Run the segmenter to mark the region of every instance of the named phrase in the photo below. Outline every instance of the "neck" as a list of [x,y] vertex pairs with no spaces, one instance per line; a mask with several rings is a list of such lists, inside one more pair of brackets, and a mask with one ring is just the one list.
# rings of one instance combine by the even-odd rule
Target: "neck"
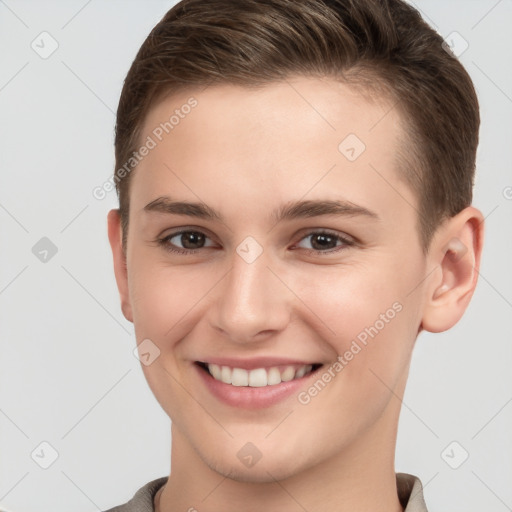
[[396,439],[397,419],[400,403],[393,398],[386,412],[348,448],[317,464],[281,481],[271,480],[257,483],[233,480],[209,467],[199,456],[186,437],[174,425],[172,431],[171,476],[159,496],[157,512],[195,511],[200,512],[232,512],[243,510],[250,512],[268,511],[291,512],[368,512],[378,510],[382,512],[403,512],[398,498],[394,465],[394,452]]

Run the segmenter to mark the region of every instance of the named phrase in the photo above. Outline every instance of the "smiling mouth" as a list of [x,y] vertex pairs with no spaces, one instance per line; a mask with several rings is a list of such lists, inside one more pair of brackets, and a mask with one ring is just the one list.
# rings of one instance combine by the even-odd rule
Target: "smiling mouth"
[[275,386],[281,383],[299,379],[308,376],[322,366],[322,364],[290,365],[283,365],[265,368],[245,369],[197,361],[194,363],[206,372],[214,379],[225,384],[237,387],[262,387]]

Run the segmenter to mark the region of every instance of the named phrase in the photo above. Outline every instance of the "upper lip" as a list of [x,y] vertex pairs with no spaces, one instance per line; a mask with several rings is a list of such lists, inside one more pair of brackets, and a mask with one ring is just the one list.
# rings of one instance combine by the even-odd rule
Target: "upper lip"
[[286,366],[284,365],[296,366],[320,364],[314,361],[303,361],[296,359],[272,357],[260,357],[249,359],[243,359],[231,357],[213,357],[197,361],[206,364],[216,364],[220,366],[227,366],[233,368],[239,368],[249,370],[260,368],[269,368],[279,366]]

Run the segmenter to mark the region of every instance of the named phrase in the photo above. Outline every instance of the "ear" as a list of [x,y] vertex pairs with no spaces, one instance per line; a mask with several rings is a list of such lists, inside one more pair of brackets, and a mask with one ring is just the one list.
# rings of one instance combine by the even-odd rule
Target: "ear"
[[444,223],[434,237],[429,250],[430,267],[437,267],[437,271],[432,273],[427,286],[427,293],[420,330],[424,329],[430,332],[441,332],[449,329],[457,323],[462,316],[468,305],[475,289],[478,277],[483,242],[484,220],[482,213],[474,207],[468,207]]
[[122,231],[120,214],[118,209],[111,209],[108,214],[108,234],[110,245],[112,250],[115,276],[120,296],[121,304],[121,308],[124,316],[128,321],[133,322],[132,312],[129,294],[126,257],[123,251],[122,242]]

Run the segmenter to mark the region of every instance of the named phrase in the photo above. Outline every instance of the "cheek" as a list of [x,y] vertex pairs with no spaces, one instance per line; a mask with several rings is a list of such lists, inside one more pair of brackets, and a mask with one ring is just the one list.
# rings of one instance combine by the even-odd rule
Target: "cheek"
[[[180,363],[180,341],[190,332],[191,322],[197,321],[197,308],[205,294],[213,285],[207,275],[187,266],[173,268],[161,262],[156,262],[144,257],[133,261],[130,286],[136,342],[148,339],[157,346],[158,355],[151,364],[141,366],[149,386],[163,410],[167,412],[172,421],[180,425],[183,417],[183,411],[190,411],[190,396],[184,389],[184,369]],[[196,416],[201,413],[196,411]]]
[[417,332],[418,322],[418,307],[415,295],[410,293],[412,288],[410,283],[417,281],[416,271],[407,271],[402,269],[411,267],[390,259],[387,266],[381,260],[379,265],[342,269],[333,280],[334,273],[325,273],[303,282],[299,293],[306,306],[314,311],[323,325],[324,339],[343,360],[339,361],[342,367],[344,386],[359,387],[358,395],[366,389],[369,394],[373,392],[375,386],[382,386],[375,375],[380,376],[391,388],[407,364]]
[[214,276],[199,270],[192,265],[172,268],[161,262],[151,263],[150,259],[140,258],[140,262],[136,260],[132,263],[133,272],[129,274],[130,296],[133,311],[135,328],[138,341],[141,336],[168,343],[170,339],[176,338],[176,334],[171,334],[174,330],[178,332],[182,321],[190,314],[212,286]]
[[[388,271],[384,268],[374,269],[367,266],[337,269],[333,268],[325,270],[310,272],[306,275],[297,276],[294,288],[305,306],[316,314],[318,318],[330,332],[329,338],[334,342],[337,338],[342,342],[347,339],[355,337],[366,328],[378,321],[381,330],[383,329],[381,315],[387,313],[385,320],[389,317],[392,321],[396,316],[396,310],[401,308],[393,304],[404,302],[404,294],[401,279],[395,279],[394,272]],[[345,345],[341,344],[340,349]]]
[[305,427],[313,431],[322,423],[325,436],[337,446],[375,422],[389,405],[395,400],[393,392],[397,393],[406,373],[415,336],[415,329],[411,328],[416,314],[415,309],[405,297],[403,282],[390,279],[386,272],[358,272],[354,269],[336,282],[330,280],[316,281],[317,286],[301,289],[309,298],[305,301],[335,333],[324,336],[324,341],[330,345],[338,355],[337,360],[297,397],[303,415]]

